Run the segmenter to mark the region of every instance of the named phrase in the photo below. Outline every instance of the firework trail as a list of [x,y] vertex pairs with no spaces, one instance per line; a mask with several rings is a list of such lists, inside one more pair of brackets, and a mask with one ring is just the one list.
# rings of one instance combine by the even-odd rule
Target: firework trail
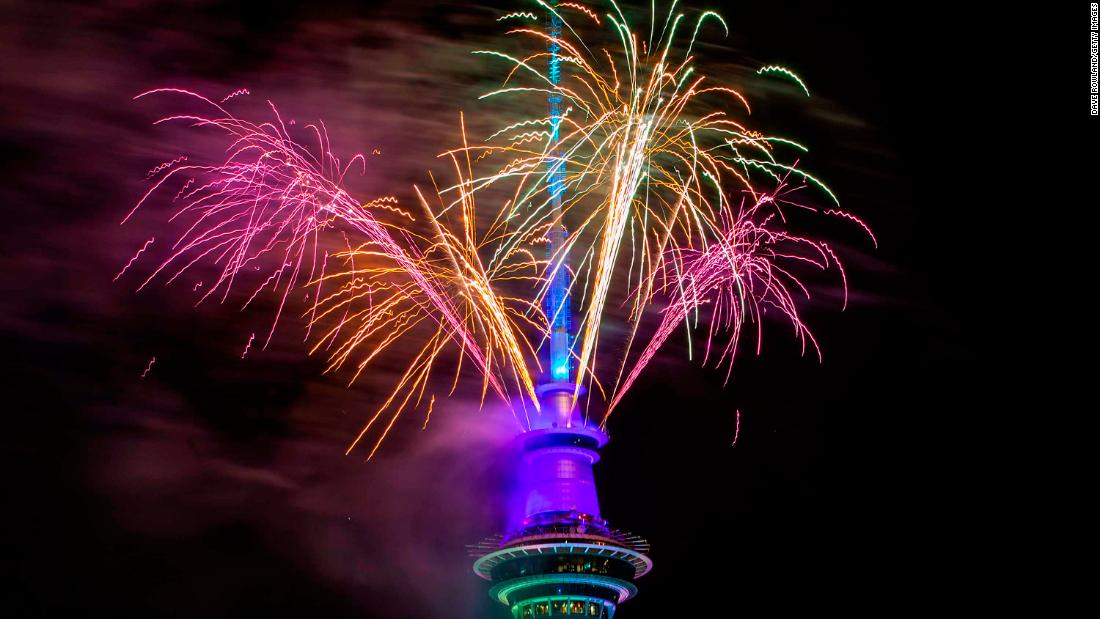
[[739,438],[741,427],[741,414],[739,409],[735,411],[735,429],[733,438],[731,443],[731,447],[736,445]]
[[[460,115],[461,145],[439,155],[454,169],[453,181],[426,194],[414,185],[415,215],[391,195],[360,203],[342,187],[346,173],[367,166],[361,154],[344,163],[334,154],[324,123],[306,125],[311,146],[293,138],[274,105],[270,122],[253,123],[235,117],[220,104],[188,90],[158,89],[138,96],[180,96],[204,110],[160,119],[223,132],[230,144],[223,161],[203,166],[183,157],[155,170],[150,188],[123,222],[155,195],[176,195],[174,219],[186,221],[186,230],[138,290],[158,278],[168,283],[201,262],[219,271],[198,299],[225,301],[236,284],[251,286],[245,306],[262,293],[275,296],[276,305],[266,347],[293,291],[307,291],[303,311],[312,352],[328,354],[328,371],[351,365],[350,385],[372,361],[401,341],[413,342],[404,373],[349,447],[349,452],[373,430],[371,458],[404,410],[421,405],[437,362],[449,351],[458,356],[449,390],[453,392],[467,360],[480,380],[482,401],[490,392],[511,407],[523,427],[538,404],[533,385],[554,319],[541,309],[559,269],[569,268],[570,294],[579,311],[572,347],[577,391],[604,399],[603,423],[678,326],[697,331],[703,315],[703,362],[730,365],[749,326],[759,349],[765,313],[779,314],[789,322],[803,346],[820,350],[798,312],[796,299],[810,294],[796,274],[803,269],[837,269],[847,289],[843,270],[828,244],[787,230],[788,210],[849,219],[870,234],[865,222],[840,209],[833,191],[797,164],[807,148],[786,137],[770,136],[748,127],[749,102],[739,91],[696,72],[692,50],[699,33],[727,25],[715,12],[703,12],[687,27],[684,13],[651,14],[648,31],[635,31],[614,1],[603,15],[580,3],[535,3],[538,13],[559,15],[561,32],[539,29],[535,11],[511,12],[498,20],[533,48],[525,57],[487,49],[474,52],[507,66],[501,86],[481,98],[509,97],[543,111],[547,95],[561,98],[562,115],[521,117],[472,145]],[[787,78],[809,93],[801,79],[783,66],[761,67],[758,79]],[[477,197],[499,190],[512,197],[500,209],[479,210]],[[555,81],[546,74],[550,46],[558,50],[561,74]],[[794,201],[809,190],[817,193],[830,207]],[[550,176],[564,169],[564,193],[552,194]],[[552,255],[537,258],[549,237],[558,235]],[[603,330],[607,324],[625,325],[611,342]],[[433,392],[427,399],[426,426],[436,399]]]
[[144,370],[140,376],[140,379],[144,379],[148,375],[156,361],[156,357],[154,355],[148,363]]
[[221,104],[225,104],[230,100],[236,97],[251,94],[247,88],[243,88],[234,91],[230,93],[220,101]]
[[154,243],[156,237],[151,237],[131,258],[121,270],[115,276],[112,281],[118,281],[126,272],[138,259],[139,257],[148,247]]
[[249,338],[243,350],[241,356],[243,360],[248,353],[255,338],[255,333],[252,333]]

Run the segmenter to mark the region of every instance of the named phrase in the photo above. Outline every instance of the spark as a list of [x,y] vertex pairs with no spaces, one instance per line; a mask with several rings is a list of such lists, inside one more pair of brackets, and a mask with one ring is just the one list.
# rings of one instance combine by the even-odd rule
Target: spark
[[738,440],[740,432],[741,424],[741,413],[739,409],[735,411],[735,430],[732,442],[731,447],[735,446]]
[[174,202],[179,200],[194,183],[195,179],[190,177],[181,187],[172,201]]
[[435,395],[433,394],[430,399],[429,405],[427,411],[421,430],[426,430],[430,420],[435,401]]
[[144,379],[148,375],[156,361],[156,357],[154,355],[149,361],[147,365],[144,370],[140,376],[141,379]]
[[876,237],[871,229],[863,220],[851,213],[835,209],[828,209],[823,212],[827,215],[835,215],[849,220],[854,222],[864,230],[864,231],[871,240],[876,249],[878,246],[878,242]]
[[137,251],[120,271],[115,276],[112,281],[117,282],[122,276],[137,260],[140,255],[155,241],[155,237],[152,237],[146,241],[144,245],[139,249]]
[[583,13],[593,20],[598,25],[600,22],[598,15],[588,7],[574,2],[559,2],[556,6],[559,8],[573,8]]
[[538,16],[531,12],[513,12],[504,15],[497,19],[498,22],[510,19],[528,19],[534,21],[538,21]]
[[784,67],[776,65],[762,67],[757,72],[758,75],[773,73],[777,73],[784,76],[797,83],[803,91],[806,96],[810,96],[808,89],[802,79],[797,75],[795,73]]
[[223,104],[234,98],[239,96],[250,95],[250,91],[246,88],[241,88],[230,93],[224,98],[219,103]]
[[244,359],[248,352],[252,344],[255,339],[255,333],[253,332],[250,336],[243,351],[241,355],[241,359]]
[[144,178],[149,179],[155,176],[160,172],[173,166],[178,163],[188,160],[186,156],[180,156],[180,157],[158,165],[151,169],[146,174]]

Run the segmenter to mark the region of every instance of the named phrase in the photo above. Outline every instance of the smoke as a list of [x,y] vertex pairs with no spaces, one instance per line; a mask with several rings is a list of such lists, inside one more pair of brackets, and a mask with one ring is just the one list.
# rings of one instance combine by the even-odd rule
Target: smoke
[[431,425],[413,437],[397,437],[402,447],[383,449],[380,456],[365,465],[360,457],[340,455],[339,445],[318,436],[321,415],[303,410],[312,405],[309,399],[291,409],[297,426],[284,437],[244,446],[186,417],[179,402],[166,397],[156,400],[144,416],[121,419],[117,410],[94,410],[95,417],[125,426],[90,443],[90,487],[110,500],[113,525],[139,537],[208,543],[211,533],[227,529],[245,530],[259,551],[298,567],[366,616],[478,616],[486,607],[484,588],[472,573],[466,546],[491,533],[502,519],[498,511],[502,472],[498,456],[514,433],[515,424],[504,410],[479,410],[476,402],[442,401]]
[[[372,463],[342,453],[392,382],[394,368],[380,365],[346,390],[347,375],[322,376],[320,362],[306,357],[300,326],[291,316],[266,351],[254,344],[245,361],[240,358],[250,334],[266,328],[269,306],[242,313],[237,299],[194,309],[192,290],[203,278],[133,292],[154,260],[136,262],[116,283],[111,280],[136,251],[156,235],[150,254],[170,245],[163,227],[171,206],[159,204],[120,228],[118,222],[147,188],[144,172],[179,156],[217,158],[224,144],[199,130],[149,125],[168,107],[130,101],[135,94],[160,85],[186,86],[218,99],[244,87],[254,94],[230,101],[243,114],[268,114],[268,99],[288,118],[325,121],[341,154],[368,153],[367,175],[350,180],[355,195],[411,194],[412,182],[423,183],[441,145],[457,137],[458,112],[478,88],[469,40],[440,25],[465,20],[493,24],[486,7],[457,11],[357,4],[314,14],[305,8],[225,7],[217,3],[105,2],[58,9],[43,3],[6,4],[0,30],[0,141],[7,178],[0,191],[7,218],[0,241],[19,250],[0,254],[0,326],[6,346],[5,372],[18,384],[9,403],[23,414],[4,442],[29,498],[16,516],[25,535],[24,581],[14,607],[101,610],[113,614],[218,616],[266,610],[389,617],[482,616],[490,606],[464,547],[500,527],[498,453],[517,427],[505,412],[440,393],[426,431],[420,417],[403,422]],[[38,578],[32,566],[54,555],[69,557],[50,579]]]

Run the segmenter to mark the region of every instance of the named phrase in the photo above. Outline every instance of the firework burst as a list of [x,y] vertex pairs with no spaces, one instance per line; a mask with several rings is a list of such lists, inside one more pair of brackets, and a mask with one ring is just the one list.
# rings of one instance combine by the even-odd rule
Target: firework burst
[[[176,209],[170,219],[184,221],[184,231],[167,256],[138,286],[139,291],[158,278],[169,284],[201,262],[216,264],[218,276],[196,299],[227,301],[234,286],[244,284],[248,307],[262,292],[274,295],[278,306],[262,345],[267,346],[295,290],[306,292],[304,316],[313,351],[326,350],[331,370],[354,364],[353,382],[371,362],[403,338],[420,337],[422,346],[386,400],[350,447],[354,447],[381,418],[388,421],[374,443],[372,455],[403,409],[420,401],[437,357],[451,345],[460,351],[457,373],[468,358],[481,378],[484,389],[511,403],[513,391],[525,394],[524,401],[538,406],[515,320],[529,320],[526,301],[497,295],[495,279],[538,276],[522,251],[490,277],[483,271],[477,253],[482,249],[471,221],[476,217],[472,192],[461,197],[464,224],[455,233],[436,219],[419,189],[415,190],[430,226],[423,233],[414,224],[417,219],[389,195],[362,204],[341,188],[346,174],[366,161],[358,154],[345,164],[333,153],[323,124],[305,126],[316,140],[313,148],[293,139],[274,105],[270,122],[254,123],[237,118],[218,103],[199,94],[179,89],[159,89],[137,96],[178,95],[199,103],[203,113],[167,116],[156,122],[183,122],[224,133],[230,144],[224,159],[215,165],[175,162],[157,168],[152,186],[123,222],[154,196],[175,194]],[[343,241],[343,250],[334,248],[335,241]]]
[[[787,319],[805,348],[820,350],[798,312],[798,298],[810,296],[797,274],[801,269],[837,269],[846,288],[843,269],[828,244],[786,230],[788,209],[848,219],[871,233],[864,222],[840,208],[833,191],[797,164],[806,148],[787,137],[765,135],[749,126],[750,103],[740,91],[695,71],[694,39],[708,29],[727,29],[721,17],[709,10],[689,20],[673,6],[667,14],[652,13],[647,31],[636,31],[613,1],[605,14],[573,1],[552,6],[536,0],[537,12],[558,15],[563,28],[539,29],[534,11],[509,12],[498,20],[532,50],[524,55],[484,49],[475,53],[506,63],[501,86],[481,98],[509,97],[543,110],[547,96],[561,101],[560,113],[517,118],[473,145],[461,121],[462,145],[441,154],[454,170],[453,181],[426,191],[414,186],[411,210],[390,194],[362,203],[343,189],[346,174],[366,167],[361,154],[344,163],[334,154],[324,124],[305,125],[312,144],[295,139],[273,105],[269,122],[254,123],[234,117],[223,104],[249,93],[241,89],[218,102],[189,91],[161,88],[138,96],[183,96],[203,111],[163,118],[221,132],[230,144],[222,161],[204,166],[182,157],[151,170],[152,187],[133,210],[157,196],[170,197],[186,230],[138,289],[159,278],[168,284],[200,262],[216,264],[217,276],[197,292],[199,300],[228,300],[232,287],[246,285],[247,305],[262,293],[274,295],[277,305],[271,327],[256,343],[266,347],[290,300],[306,292],[302,314],[313,353],[327,354],[329,371],[350,366],[349,384],[373,361],[401,341],[406,368],[386,400],[367,421],[348,452],[370,434],[371,457],[404,411],[426,403],[425,425],[436,400],[433,372],[447,353],[458,357],[446,386],[453,391],[466,364],[472,365],[484,398],[490,393],[511,407],[521,425],[529,428],[529,412],[539,408],[534,385],[541,372],[540,351],[549,341],[555,317],[543,308],[552,283],[568,269],[569,292],[579,311],[569,352],[577,370],[574,384],[603,401],[603,422],[679,325],[701,334],[704,361],[730,365],[745,331],[754,331],[758,350],[764,315],[772,310]],[[790,79],[809,95],[802,79],[784,67],[761,67],[757,79]],[[478,198],[507,195],[503,208],[479,209]],[[828,206],[794,199],[812,189]]]
[[[648,35],[635,31],[614,1],[603,19],[589,8],[573,3],[548,4],[535,0],[543,10],[558,17],[565,27],[553,30],[527,26],[511,28],[506,34],[527,41],[533,51],[523,56],[491,50],[475,51],[510,65],[501,86],[481,98],[548,96],[562,99],[563,114],[522,118],[492,134],[479,150],[507,160],[499,170],[475,180],[478,189],[508,182],[517,185],[505,219],[514,232],[502,236],[497,255],[507,255],[542,229],[571,231],[548,262],[543,282],[553,281],[553,270],[573,265],[571,296],[580,303],[574,359],[578,368],[577,383],[606,396],[605,420],[678,323],[692,330],[701,307],[710,307],[711,319],[705,337],[706,360],[720,332],[730,336],[714,359],[731,363],[745,324],[754,322],[759,337],[762,314],[775,308],[792,323],[803,344],[817,345],[799,316],[793,293],[809,294],[795,274],[800,266],[843,269],[828,245],[784,231],[784,209],[806,210],[853,220],[870,233],[863,221],[840,209],[834,194],[825,184],[799,167],[797,158],[808,149],[791,139],[763,134],[749,126],[750,103],[740,91],[697,72],[693,52],[696,37],[708,27],[727,29],[720,15],[707,10],[689,21],[673,4],[667,15],[652,14]],[[626,337],[613,345],[613,355],[600,354],[602,328],[609,320],[626,324]],[[794,194],[810,186],[827,201],[828,209],[794,201]],[[757,73],[791,79],[809,95],[801,79],[785,67],[767,66]],[[561,75],[552,76],[541,70],[552,52],[560,55]],[[551,190],[554,166],[565,169],[564,191]],[[606,36],[581,36],[602,27]]]

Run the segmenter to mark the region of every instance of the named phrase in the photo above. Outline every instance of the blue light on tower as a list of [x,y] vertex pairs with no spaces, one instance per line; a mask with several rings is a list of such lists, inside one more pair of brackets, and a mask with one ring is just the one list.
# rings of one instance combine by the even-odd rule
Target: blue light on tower
[[[511,608],[513,619],[580,615],[594,619],[611,619],[619,604],[638,593],[634,581],[652,568],[646,540],[614,529],[601,517],[593,469],[599,458],[598,450],[609,438],[598,425],[590,424],[579,407],[579,396],[585,392],[572,372],[570,274],[566,266],[566,230],[562,221],[562,198],[566,189],[564,155],[558,144],[562,112],[562,97],[554,91],[549,97],[551,147],[547,173],[547,185],[555,224],[548,232],[547,259],[552,266],[551,279],[543,305],[550,325],[546,370],[536,390],[540,407],[528,430],[517,438],[519,455],[509,511],[508,533],[488,539],[475,547],[475,573],[493,583],[490,596]],[[549,44],[548,78],[553,85],[560,84],[560,44],[562,21],[551,8],[548,23]]]
[[[553,217],[557,224],[548,232],[547,257],[554,269],[550,285],[544,301],[544,308],[550,324],[549,358],[550,380],[556,382],[568,382],[571,378],[571,331],[570,275],[565,263],[564,247],[566,232],[562,220],[562,197],[565,191],[565,165],[559,145],[559,134],[562,117],[562,96],[553,91],[548,98],[551,129],[551,149],[547,172],[549,194]],[[561,35],[562,22],[555,13],[551,13],[548,30],[551,40],[549,45],[548,80],[556,87],[560,82],[560,46],[557,42]]]

